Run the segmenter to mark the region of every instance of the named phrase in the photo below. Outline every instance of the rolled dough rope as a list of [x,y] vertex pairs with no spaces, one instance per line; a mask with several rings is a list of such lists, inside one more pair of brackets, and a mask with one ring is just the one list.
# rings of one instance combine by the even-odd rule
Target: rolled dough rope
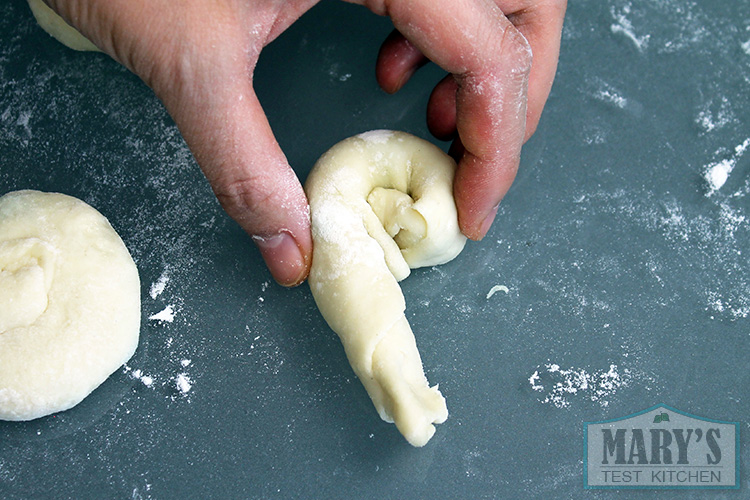
[[80,51],[100,51],[95,45],[74,28],[68,24],[42,0],[28,0],[32,12],[39,26],[50,35],[68,47]]
[[81,401],[133,355],[138,343],[140,324],[140,283],[137,269],[127,249],[105,217],[84,202],[66,195],[33,191],[16,191],[0,197],[0,420],[30,420],[73,407]]
[[318,160],[304,185],[311,209],[314,250],[309,285],[322,315],[340,338],[352,367],[364,385],[382,419],[394,423],[411,445],[424,446],[435,432],[434,424],[445,422],[448,414],[444,399],[436,386],[430,387],[425,376],[413,333],[405,316],[405,301],[398,282],[408,276],[411,268],[443,264],[460,253],[466,240],[459,230],[452,190],[455,162],[437,147],[426,141],[402,132],[372,131],[344,140],[333,147]]

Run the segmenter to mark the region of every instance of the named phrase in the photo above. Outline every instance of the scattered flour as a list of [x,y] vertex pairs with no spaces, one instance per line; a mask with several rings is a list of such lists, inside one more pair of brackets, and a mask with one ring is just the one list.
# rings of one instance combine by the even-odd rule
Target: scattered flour
[[633,2],[626,0],[608,0],[610,18],[609,29],[611,33],[623,37],[631,42],[640,53],[647,49],[654,50],[658,53],[673,53],[688,49],[704,54],[720,46],[723,53],[729,52],[726,48],[740,46],[743,51],[746,46],[737,37],[737,20],[725,15],[718,15],[710,2],[698,2],[694,0],[666,0]]
[[695,122],[703,132],[709,133],[722,128],[730,124],[736,123],[737,119],[733,110],[731,102],[726,96],[721,96],[717,105],[713,98],[707,101],[698,112]]
[[[623,92],[615,86],[601,78],[597,77],[587,79],[581,90],[584,94],[591,97],[595,100],[618,109],[627,111],[631,114],[638,116],[643,113],[643,106],[638,101],[625,97]],[[604,125],[603,123],[598,123],[594,120],[585,126],[589,128],[597,128],[601,129]]]
[[603,407],[607,407],[609,403],[609,397],[614,395],[621,387],[627,386],[631,378],[631,372],[628,368],[618,372],[618,366],[612,363],[607,371],[601,370],[591,373],[584,369],[562,369],[558,364],[550,363],[542,367],[538,367],[528,379],[533,390],[543,394],[539,401],[544,404],[550,404],[558,408],[566,408],[571,406],[571,397],[581,397],[590,401],[597,402]]
[[631,11],[631,4],[627,4],[618,10],[614,6],[609,10],[615,22],[610,27],[612,33],[617,34],[621,34],[633,42],[637,49],[642,52],[647,46],[650,35],[637,36],[631,22],[627,17]]
[[[734,239],[736,230],[737,231],[747,223],[747,218],[739,209],[735,209],[725,202],[720,205],[719,219],[722,226],[723,230],[727,235],[729,239]],[[737,254],[741,254],[741,250],[737,250]]]
[[593,97],[597,100],[611,104],[621,109],[625,109],[628,103],[627,98],[623,97],[621,91],[620,91],[610,84],[597,78],[594,83],[598,88],[593,93]]
[[596,98],[603,101],[609,102],[620,108],[625,108],[627,104],[627,99],[619,95],[608,90],[599,90],[595,95]]
[[[619,189],[612,192],[590,192],[580,204],[571,206],[579,212],[608,214],[618,226],[638,227],[644,239],[655,237],[663,241],[652,248],[643,262],[646,273],[662,291],[661,299],[648,305],[656,307],[689,300],[703,301],[711,319],[739,320],[750,316],[750,280],[748,276],[745,250],[750,232],[750,221],[745,196],[750,195],[750,181],[744,187],[726,196],[713,196],[705,204],[684,206],[680,199],[670,195],[657,195],[648,191],[635,192]],[[561,304],[561,311],[570,311],[574,297],[567,291]],[[750,139],[734,148],[735,158],[750,146]],[[675,273],[681,276],[680,293],[676,291],[677,282],[672,278]]]
[[[192,390],[194,383],[192,378],[184,371],[183,371],[174,376],[166,375],[161,383],[161,387],[170,387],[177,390],[180,394],[185,395]],[[152,388],[155,382],[154,377],[145,373],[140,369],[134,369],[128,365],[124,365],[124,373],[128,374],[133,379],[138,380],[147,387]],[[192,360],[185,358],[180,361],[180,366],[185,369],[192,364]],[[168,397],[173,400],[175,399],[174,394]]]
[[133,370],[132,368],[125,364],[124,369],[125,373],[129,373],[130,377],[134,379],[140,380],[146,387],[152,387],[154,382],[153,378],[149,375],[144,374],[142,370],[138,369]]
[[[741,319],[750,317],[750,299],[743,295],[736,295],[730,294],[726,296],[720,291],[711,290],[707,293],[708,309],[718,314],[728,314],[734,319]],[[716,319],[712,315],[710,319]]]
[[529,377],[529,383],[530,383],[533,390],[538,391],[543,391],[544,387],[540,384],[538,383],[541,379],[539,375],[539,371],[535,370],[533,374]]
[[345,82],[352,77],[352,73],[342,71],[340,63],[334,63],[329,66],[328,73],[329,77],[333,80],[341,82]]

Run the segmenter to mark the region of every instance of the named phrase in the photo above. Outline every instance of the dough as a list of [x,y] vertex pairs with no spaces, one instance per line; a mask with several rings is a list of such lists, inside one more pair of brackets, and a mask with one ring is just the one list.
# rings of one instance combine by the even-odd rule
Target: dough
[[436,265],[451,261],[463,248],[466,240],[459,230],[452,188],[455,164],[451,158],[431,143],[402,132],[372,131],[344,140],[333,147],[318,160],[304,185],[311,207],[314,250],[309,284],[317,305],[331,328],[339,335],[353,369],[364,385],[382,419],[394,423],[412,446],[424,446],[435,432],[434,424],[444,422],[448,414],[445,401],[437,387],[430,387],[425,376],[414,336],[404,314],[405,301],[398,282],[408,276],[411,268]]
[[28,0],[32,12],[39,26],[49,34],[68,47],[80,51],[100,51],[95,45],[74,28],[68,24],[42,0]]
[[0,420],[29,420],[70,408],[81,401],[133,355],[138,343],[140,324],[140,283],[137,269],[121,239],[103,216],[84,202],[66,195],[33,191],[15,191],[0,197]]

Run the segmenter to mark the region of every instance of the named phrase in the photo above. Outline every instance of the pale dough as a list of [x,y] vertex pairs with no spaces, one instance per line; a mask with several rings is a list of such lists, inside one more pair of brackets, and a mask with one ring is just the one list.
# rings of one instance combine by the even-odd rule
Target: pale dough
[[306,181],[305,189],[310,203],[314,249],[309,285],[322,315],[340,338],[353,369],[364,385],[382,419],[394,423],[412,446],[424,446],[435,432],[434,424],[444,422],[448,414],[445,401],[437,387],[430,387],[425,376],[413,333],[405,316],[405,301],[398,282],[408,276],[411,268],[442,264],[451,260],[463,249],[466,240],[459,230],[452,190],[455,162],[440,149],[428,142],[403,132],[372,131],[344,140],[333,147],[319,159]]
[[137,269],[125,245],[104,216],[87,204],[67,195],[34,191],[15,191],[0,197],[0,420],[29,420],[70,408],[81,401],[133,355],[138,343],[140,324],[140,283]]
[[39,26],[56,39],[70,48],[80,51],[100,51],[95,45],[74,28],[68,24],[42,0],[28,0],[32,12]]

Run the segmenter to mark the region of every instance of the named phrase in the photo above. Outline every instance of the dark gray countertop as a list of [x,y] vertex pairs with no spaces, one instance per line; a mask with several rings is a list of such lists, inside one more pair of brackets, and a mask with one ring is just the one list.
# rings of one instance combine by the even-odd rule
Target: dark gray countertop
[[[489,235],[443,267],[415,271],[402,285],[427,374],[447,398],[450,416],[423,450],[410,447],[392,426],[381,422],[349,366],[338,340],[319,315],[306,284],[290,291],[274,284],[249,238],[220,209],[172,121],[145,85],[105,56],[68,51],[37,28],[23,0],[11,0],[0,6],[0,193],[23,188],[62,192],[82,198],[107,216],[131,250],[141,273],[143,296],[142,340],[135,357],[75,409],[28,423],[0,423],[0,498],[597,498],[747,498],[749,456],[742,436],[740,443],[742,490],[584,490],[583,485],[583,422],[614,419],[662,403],[699,416],[740,423],[741,433],[748,434],[750,317],[750,89],[750,4],[743,1],[578,0],[569,5],[558,76],[538,131],[525,148],[520,171]],[[395,97],[378,91],[372,71],[379,43],[391,30],[389,21],[347,3],[323,2],[266,49],[257,70],[257,89],[282,147],[302,179],[321,153],[342,138],[373,128],[400,129],[428,138],[423,114],[431,86],[443,73],[428,66]],[[723,168],[731,171],[721,187],[706,180]],[[177,389],[180,374],[191,383],[187,393]],[[148,319],[166,309],[172,321]],[[509,289],[486,297],[495,284]]]

